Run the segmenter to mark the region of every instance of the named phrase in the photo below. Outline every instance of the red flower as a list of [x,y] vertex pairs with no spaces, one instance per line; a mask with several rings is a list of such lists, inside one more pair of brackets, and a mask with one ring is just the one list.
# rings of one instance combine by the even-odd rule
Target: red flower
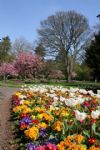
[[36,120],[32,120],[32,123],[37,124],[39,123],[39,120],[35,119]]
[[75,116],[75,111],[72,111],[72,115]]
[[89,107],[90,105],[90,101],[85,101],[83,105],[84,106]]
[[21,118],[29,116],[29,114],[21,114],[20,117]]
[[50,108],[50,105],[46,105],[45,108],[48,109]]
[[95,104],[97,103],[97,100],[95,99],[94,98],[92,102]]
[[95,144],[96,143],[96,139],[92,137],[91,136],[88,140],[89,143],[91,144]]
[[20,125],[20,129],[24,129],[28,126],[24,123]]
[[90,112],[94,111],[95,109],[94,108],[90,108]]
[[17,101],[18,99],[19,101],[19,97],[16,95],[14,95],[13,98],[13,100]]
[[56,145],[54,144],[48,143],[45,148],[45,150],[56,150]]
[[96,120],[92,118],[90,120],[91,125],[92,124],[96,123]]

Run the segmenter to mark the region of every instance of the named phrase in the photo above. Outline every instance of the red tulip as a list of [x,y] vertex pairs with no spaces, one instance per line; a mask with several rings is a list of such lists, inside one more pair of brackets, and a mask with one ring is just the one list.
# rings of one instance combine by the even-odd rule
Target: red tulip
[[91,136],[88,140],[89,143],[91,144],[95,144],[96,143],[96,139],[92,137]]
[[96,123],[96,120],[91,118],[90,123],[91,121],[91,125],[92,124]]
[[95,99],[94,98],[92,102],[95,104],[97,103],[97,100]]

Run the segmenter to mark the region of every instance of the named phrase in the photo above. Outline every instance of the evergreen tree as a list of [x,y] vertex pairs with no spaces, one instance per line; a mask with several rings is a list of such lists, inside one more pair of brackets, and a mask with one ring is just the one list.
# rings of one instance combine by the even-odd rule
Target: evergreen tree
[[94,41],[93,39],[90,45],[86,50],[85,59],[86,64],[92,69],[93,76],[94,80],[98,81],[99,79],[100,81],[100,32],[94,36]]
[[46,53],[45,54],[45,50],[43,46],[41,45],[43,44],[38,44],[36,48],[35,49],[35,54],[39,55],[40,57],[44,58]]
[[7,36],[3,38],[2,39],[0,43],[0,63],[2,63],[10,60],[8,59],[11,59],[11,42],[9,37]]

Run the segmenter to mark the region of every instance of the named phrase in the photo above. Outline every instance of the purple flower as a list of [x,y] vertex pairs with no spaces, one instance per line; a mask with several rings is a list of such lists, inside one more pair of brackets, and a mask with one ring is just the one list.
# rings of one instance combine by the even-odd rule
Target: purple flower
[[50,138],[45,141],[46,146],[48,143],[57,144],[58,143],[57,139],[53,138]]
[[26,116],[22,118],[21,117],[20,124],[20,125],[23,124],[29,125],[32,124],[32,118],[31,120],[30,116]]
[[44,138],[47,136],[46,130],[44,128],[40,128],[40,136]]
[[35,150],[35,145],[32,143],[28,143],[27,145],[27,149],[25,150]]

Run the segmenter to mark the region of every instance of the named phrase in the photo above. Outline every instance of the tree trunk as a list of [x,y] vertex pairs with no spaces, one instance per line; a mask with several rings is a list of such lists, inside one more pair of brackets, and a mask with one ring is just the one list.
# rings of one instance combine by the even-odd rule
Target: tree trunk
[[6,75],[3,75],[3,78],[5,84],[6,82]]
[[70,67],[70,60],[67,53],[66,52],[65,50],[65,59],[66,71],[66,80],[67,82],[71,82],[71,78]]
[[69,72],[67,81],[70,82],[71,82],[71,74]]
[[69,82],[71,82],[71,75],[72,71],[71,58],[68,57],[67,60],[68,64],[67,62],[67,77],[68,75],[67,80]]

